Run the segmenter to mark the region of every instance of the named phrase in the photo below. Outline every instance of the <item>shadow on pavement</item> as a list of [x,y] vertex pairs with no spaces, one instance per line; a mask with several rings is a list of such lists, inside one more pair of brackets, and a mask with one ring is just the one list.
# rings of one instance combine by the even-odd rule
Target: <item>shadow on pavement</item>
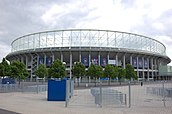
[[0,114],[20,114],[22,113],[18,113],[6,110],[2,109],[0,109]]

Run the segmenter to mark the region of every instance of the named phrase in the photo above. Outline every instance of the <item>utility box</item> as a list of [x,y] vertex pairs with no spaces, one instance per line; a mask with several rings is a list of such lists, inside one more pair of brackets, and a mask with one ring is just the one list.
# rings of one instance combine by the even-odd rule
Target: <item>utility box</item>
[[48,101],[65,101],[66,97],[66,80],[49,80],[48,83]]
[[72,96],[73,92],[73,88],[71,82],[73,83],[73,81],[69,80],[49,80],[48,83],[48,96],[47,100],[50,101],[64,101],[67,99],[65,98],[70,98]]

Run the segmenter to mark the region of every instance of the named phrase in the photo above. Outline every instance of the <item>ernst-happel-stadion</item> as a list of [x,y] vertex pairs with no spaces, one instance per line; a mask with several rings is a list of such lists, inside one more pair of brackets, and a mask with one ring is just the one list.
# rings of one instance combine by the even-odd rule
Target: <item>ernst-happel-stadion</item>
[[124,68],[126,67],[126,64],[131,64],[134,68],[139,78],[139,79],[150,80],[161,78],[159,71],[160,66],[168,66],[166,65],[172,61],[166,54],[166,47],[160,42],[152,38],[132,33],[116,31],[106,30],[84,29],[68,29],[66,30],[58,30],[39,32],[26,35],[18,38],[14,40],[11,44],[11,52],[6,57],[10,62],[14,60],[19,60],[25,64],[27,68],[30,73],[30,78],[33,78],[35,76],[35,72],[39,65],[40,64],[44,64],[48,67],[50,67],[52,63],[55,59],[59,59],[66,65],[66,69],[71,77],[71,71],[72,65],[76,62],[81,62],[88,68],[91,63],[98,65],[104,66],[110,64]]

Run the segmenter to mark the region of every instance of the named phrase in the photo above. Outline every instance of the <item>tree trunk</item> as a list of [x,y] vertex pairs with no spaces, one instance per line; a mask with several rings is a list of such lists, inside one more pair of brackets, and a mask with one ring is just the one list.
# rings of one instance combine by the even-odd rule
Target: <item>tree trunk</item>
[[97,79],[96,77],[95,80],[95,86],[96,88]]
[[79,86],[79,77],[77,78],[78,80],[78,88]]
[[19,83],[18,83],[20,86],[20,81],[21,81],[19,77]]
[[120,85],[121,85],[121,79],[118,80]]
[[109,76],[108,84],[110,87],[110,78]]

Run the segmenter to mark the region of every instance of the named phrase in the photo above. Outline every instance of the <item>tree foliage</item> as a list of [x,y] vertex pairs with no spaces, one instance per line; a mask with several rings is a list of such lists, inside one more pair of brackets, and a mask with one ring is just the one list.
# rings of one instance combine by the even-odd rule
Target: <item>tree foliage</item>
[[117,65],[116,67],[115,65],[113,72],[113,76],[112,74],[111,78],[117,78],[119,74],[118,69]]
[[125,78],[126,72],[126,70],[122,68],[118,68],[118,80],[120,83],[121,85],[121,79]]
[[95,78],[97,74],[96,73],[96,65],[93,64],[92,63],[88,69],[87,75],[91,77],[91,78]]
[[72,72],[75,77],[79,78],[80,76],[84,76],[86,72],[85,70],[85,66],[80,62],[76,62],[76,65],[75,63],[72,69]]
[[86,72],[85,70],[85,66],[80,62],[76,62],[73,67],[72,70],[73,75],[77,78],[78,78],[78,87],[79,85],[79,77],[83,76],[81,77],[85,76]]
[[108,77],[109,79],[109,83],[108,83],[110,86],[110,82],[111,78],[115,78],[118,77],[118,67],[115,66],[115,67],[109,64],[105,66],[104,73],[104,77]]
[[3,58],[1,63],[0,64],[0,76],[2,77],[9,76],[10,70],[10,66],[6,60],[7,59]]
[[103,68],[102,67],[98,65],[97,67],[96,65],[96,78],[99,78],[103,76]]
[[97,65],[91,64],[89,68],[88,69],[87,75],[95,79],[95,85],[96,87],[97,79],[101,77],[102,77],[103,73],[103,71],[102,67]]
[[138,78],[138,76],[137,76],[135,71],[134,70],[133,66],[129,64],[127,64],[126,67],[126,79],[131,80],[132,79],[137,80]]
[[4,68],[4,66],[1,62],[0,65],[0,76],[3,77],[5,76],[4,73],[5,75],[4,71],[5,73]]
[[38,68],[35,73],[35,75],[39,77],[39,78],[43,78],[47,77],[48,73],[46,66],[44,64],[40,64]]
[[66,71],[65,67],[59,59],[58,59],[56,60],[55,60],[51,66],[48,71],[49,75],[53,78],[64,78],[66,75]]
[[15,61],[17,60],[13,61],[11,65],[10,66],[10,74],[12,78],[17,78],[19,81],[19,85],[20,83],[20,81],[27,78],[28,76],[28,70],[27,72],[25,64],[19,61]]

